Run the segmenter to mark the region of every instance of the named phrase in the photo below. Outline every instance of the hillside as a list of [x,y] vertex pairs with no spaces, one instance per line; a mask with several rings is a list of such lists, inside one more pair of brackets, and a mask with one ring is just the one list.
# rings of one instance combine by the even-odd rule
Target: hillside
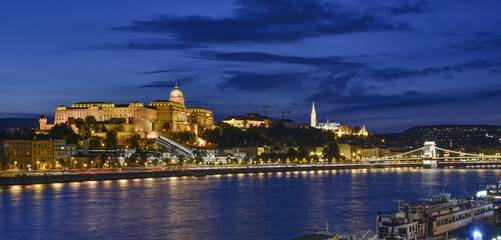
[[464,148],[473,149],[477,148],[492,149],[501,149],[501,126],[483,125],[432,125],[430,126],[420,126],[409,129],[397,135],[402,138],[410,140],[417,144],[421,144],[425,141],[435,141],[439,146],[447,148]]

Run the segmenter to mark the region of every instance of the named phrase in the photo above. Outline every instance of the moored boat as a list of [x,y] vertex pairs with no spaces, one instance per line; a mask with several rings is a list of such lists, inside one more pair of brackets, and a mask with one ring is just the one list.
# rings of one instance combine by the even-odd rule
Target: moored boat
[[378,236],[381,239],[414,239],[443,236],[449,232],[462,228],[477,220],[481,220],[489,218],[494,215],[494,208],[492,203],[472,196],[459,199],[452,198],[450,194],[444,192],[425,201],[412,202],[403,204],[399,200],[398,209],[390,215],[379,214],[377,218]]

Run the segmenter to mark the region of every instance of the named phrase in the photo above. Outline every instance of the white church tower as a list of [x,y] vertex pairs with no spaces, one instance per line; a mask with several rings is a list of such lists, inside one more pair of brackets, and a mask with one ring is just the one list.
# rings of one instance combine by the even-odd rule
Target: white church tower
[[311,127],[316,127],[317,122],[316,117],[315,106],[313,101],[311,116]]

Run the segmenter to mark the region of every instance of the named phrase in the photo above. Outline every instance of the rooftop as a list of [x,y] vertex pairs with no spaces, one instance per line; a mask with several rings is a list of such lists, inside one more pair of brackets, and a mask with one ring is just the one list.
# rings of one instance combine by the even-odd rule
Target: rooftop
[[256,113],[248,113],[245,115],[233,115],[226,118],[225,120],[229,120],[233,119],[238,120],[246,120],[263,121],[269,119],[269,118],[265,116],[261,116],[260,114]]

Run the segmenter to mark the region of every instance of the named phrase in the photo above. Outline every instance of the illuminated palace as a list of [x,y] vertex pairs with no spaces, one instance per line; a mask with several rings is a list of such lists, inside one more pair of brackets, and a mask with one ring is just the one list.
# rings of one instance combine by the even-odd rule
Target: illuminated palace
[[328,118],[326,123],[318,123],[317,121],[315,108],[315,104],[313,103],[312,107],[311,118],[311,127],[313,127],[327,131],[331,131],[335,133],[336,135],[340,136],[345,135],[349,135],[368,136],[368,133],[369,134],[364,125],[359,129],[352,129],[347,125],[339,123],[334,122],[329,122]]
[[80,118],[84,119],[88,116],[93,116],[98,121],[104,124],[108,130],[116,130],[120,137],[126,137],[131,135],[138,134],[144,138],[157,138],[160,132],[165,130],[176,131],[189,131],[197,134],[199,126],[206,128],[214,126],[213,112],[206,109],[195,107],[186,107],[182,91],[178,87],[176,82],[175,88],[171,91],[169,100],[159,100],[151,102],[149,106],[144,105],[143,103],[135,102],[128,104],[117,104],[109,102],[82,102],[74,104],[70,107],[60,106],[55,110],[55,115],[54,124],[47,124],[47,120],[44,115],[39,119],[40,123],[40,130],[49,130],[56,124],[67,123],[76,131],[75,120]]

